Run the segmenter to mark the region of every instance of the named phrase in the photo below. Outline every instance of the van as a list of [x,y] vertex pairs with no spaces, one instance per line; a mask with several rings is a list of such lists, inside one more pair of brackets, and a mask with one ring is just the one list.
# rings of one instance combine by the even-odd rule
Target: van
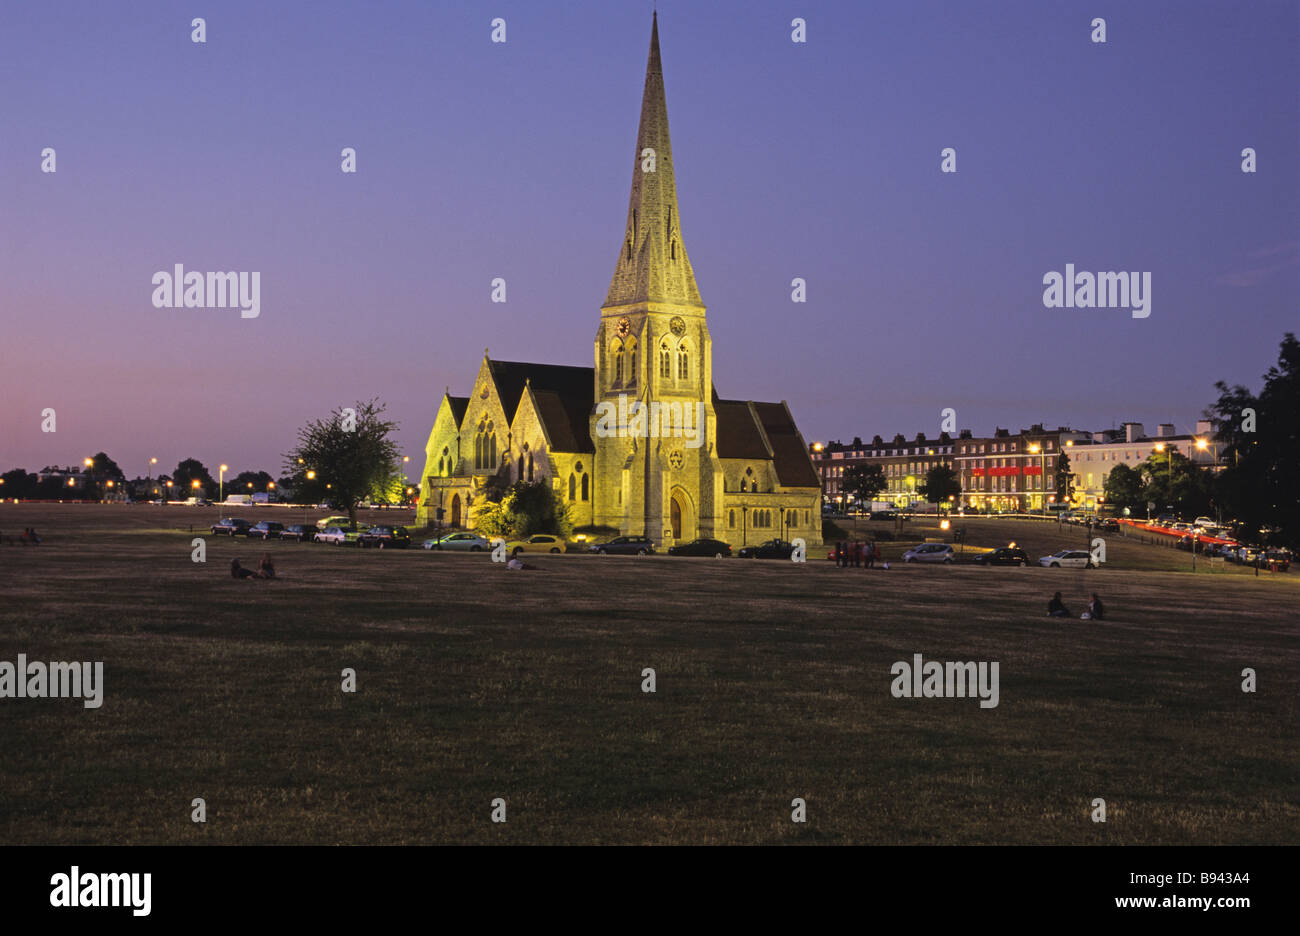
[[270,497],[269,493],[256,493],[251,496],[251,503],[255,505],[266,505],[270,503]]
[[224,502],[225,505],[238,506],[249,506],[254,502],[252,496],[244,494],[233,494],[227,496]]

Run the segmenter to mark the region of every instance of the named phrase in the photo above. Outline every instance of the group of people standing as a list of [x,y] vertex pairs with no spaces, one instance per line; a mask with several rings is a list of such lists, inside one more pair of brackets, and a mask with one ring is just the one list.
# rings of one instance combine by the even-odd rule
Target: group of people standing
[[874,568],[875,562],[879,555],[878,550],[874,542],[868,541],[840,541],[836,545],[833,556],[838,567],[846,568],[850,566],[857,567]]

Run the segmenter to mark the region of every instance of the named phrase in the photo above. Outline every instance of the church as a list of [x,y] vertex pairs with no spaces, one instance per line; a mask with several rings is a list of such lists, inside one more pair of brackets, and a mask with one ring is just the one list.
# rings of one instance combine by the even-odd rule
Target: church
[[574,527],[608,527],[623,535],[645,535],[662,548],[706,536],[738,546],[776,538],[803,538],[810,546],[821,543],[821,488],[807,447],[786,404],[720,398],[713,384],[711,340],[703,304],[683,241],[675,184],[656,18],[653,22],[624,237],[596,329],[593,368],[493,360],[485,351],[469,396],[443,395],[428,441],[416,520],[472,529],[474,507],[482,503],[487,482],[548,481],[567,503]]

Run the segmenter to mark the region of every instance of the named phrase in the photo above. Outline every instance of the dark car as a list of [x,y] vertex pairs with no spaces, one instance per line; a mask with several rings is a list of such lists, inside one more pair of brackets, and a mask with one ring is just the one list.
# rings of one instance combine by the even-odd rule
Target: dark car
[[972,561],[978,564],[1001,566],[1026,566],[1031,562],[1025,550],[1018,547],[1002,547],[985,554],[978,555]]
[[778,539],[774,539],[755,546],[746,546],[740,549],[737,554],[740,558],[783,559],[789,560],[795,548],[792,543]]
[[388,548],[408,548],[411,543],[411,537],[406,528],[402,526],[391,527],[383,526],[375,526],[360,535],[358,541],[362,547],[375,546],[381,549]]
[[588,547],[589,551],[599,554],[647,555],[654,553],[655,548],[652,540],[644,536],[620,536],[612,539],[607,542],[594,544]]
[[1120,526],[1118,520],[1111,518],[1104,518],[1096,521],[1095,526],[1095,530],[1102,532],[1117,532]]
[[293,540],[297,542],[314,542],[317,532],[315,525],[309,524],[293,524],[283,529],[280,534],[281,540]]
[[869,520],[892,520],[896,519],[898,515],[896,511],[887,510],[871,512],[869,515]]
[[281,523],[270,521],[261,521],[251,527],[246,531],[246,535],[251,538],[255,538],[259,537],[265,540],[272,538],[280,538],[285,526]]
[[700,538],[684,544],[672,546],[668,550],[668,554],[674,556],[693,556],[726,557],[731,555],[731,546],[725,542],[708,538]]
[[232,537],[236,535],[245,535],[252,525],[246,519],[240,518],[222,518],[211,526],[211,531],[214,535],[219,534],[226,534]]

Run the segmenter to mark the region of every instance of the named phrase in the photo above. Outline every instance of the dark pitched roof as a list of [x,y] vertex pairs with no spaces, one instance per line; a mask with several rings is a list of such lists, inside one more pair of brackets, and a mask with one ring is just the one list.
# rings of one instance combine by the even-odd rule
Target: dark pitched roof
[[783,486],[804,487],[820,487],[820,479],[808,453],[807,447],[784,403],[757,402],[752,405],[761,423],[771,449],[779,481]]
[[589,434],[589,418],[592,407],[592,395],[589,391],[584,400],[574,395],[564,396],[552,390],[537,390],[534,386],[533,393],[538,413],[554,451],[594,453],[594,447]]
[[751,402],[717,399],[715,390],[714,406],[717,417],[717,450],[720,458],[772,459],[780,485],[791,487],[820,487],[820,479],[800,435],[786,406],[782,403]]
[[718,457],[729,458],[768,459],[770,455],[750,404],[744,401],[724,400],[718,399],[715,391],[714,407],[717,421],[716,441]]
[[460,427],[469,403],[469,397],[459,397],[448,395],[448,401],[450,405],[453,418],[456,426]]
[[508,421],[513,421],[525,384],[530,385],[535,391],[552,391],[567,399],[585,400],[588,413],[594,404],[594,369],[590,367],[581,367],[520,362],[497,361],[489,359],[488,364]]

